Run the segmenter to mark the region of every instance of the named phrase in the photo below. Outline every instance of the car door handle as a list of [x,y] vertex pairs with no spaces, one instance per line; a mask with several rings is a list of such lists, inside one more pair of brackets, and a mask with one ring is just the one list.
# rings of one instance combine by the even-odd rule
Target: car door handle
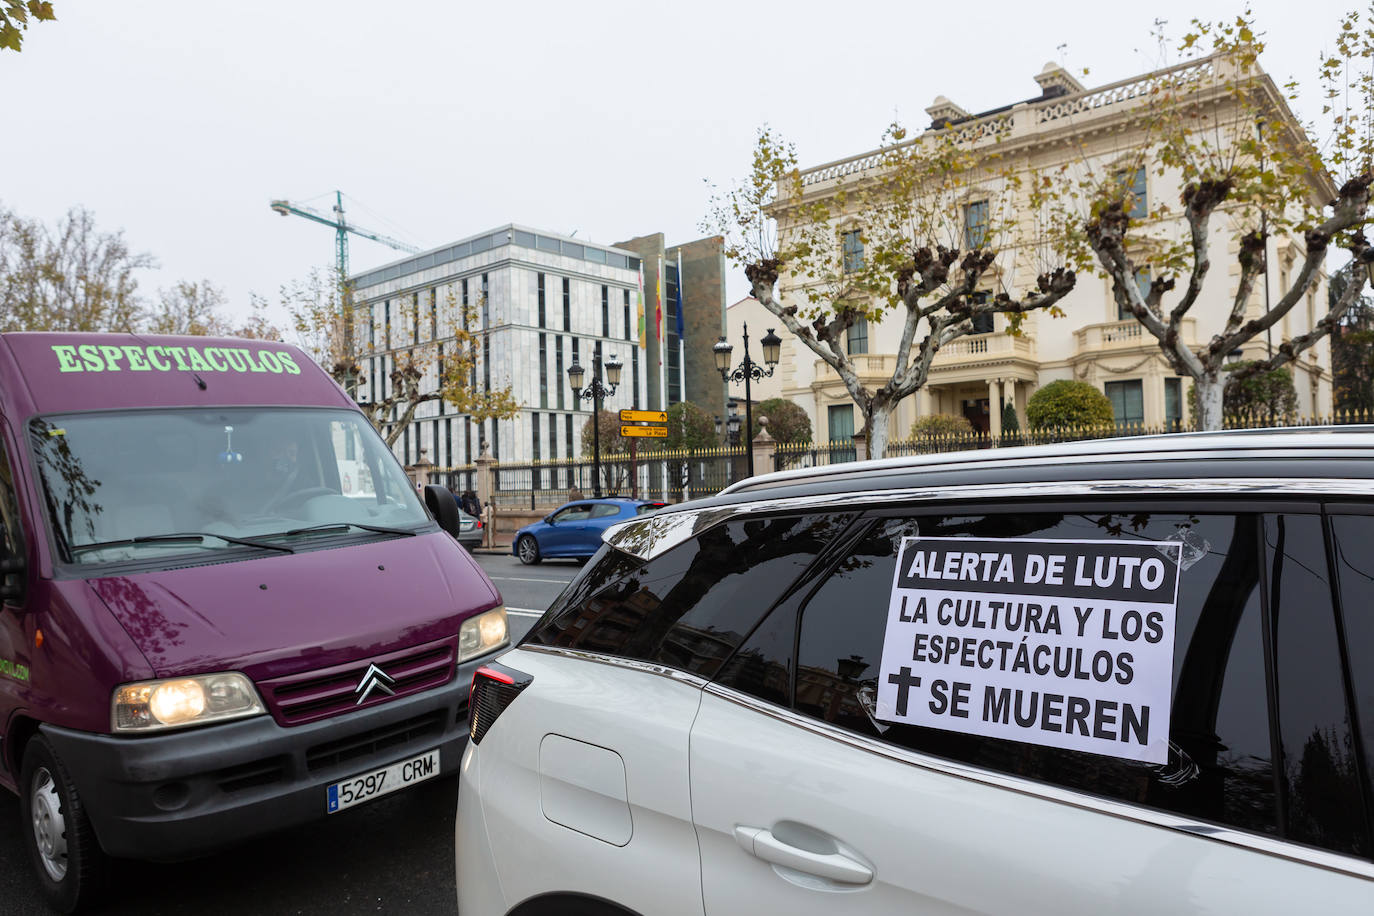
[[872,870],[866,865],[840,853],[816,853],[782,841],[766,828],[737,826],[734,832],[736,840],[745,851],[764,861],[844,884],[861,885],[869,883],[873,877]]

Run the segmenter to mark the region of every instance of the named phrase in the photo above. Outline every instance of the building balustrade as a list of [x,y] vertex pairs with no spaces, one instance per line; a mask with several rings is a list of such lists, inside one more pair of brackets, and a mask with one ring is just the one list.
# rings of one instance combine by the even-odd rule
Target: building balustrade
[[[1097,353],[1104,351],[1136,349],[1142,347],[1155,348],[1157,344],[1155,339],[1135,318],[1091,325],[1074,330],[1076,354]],[[1191,318],[1184,318],[1180,328],[1182,340],[1190,347],[1196,345],[1196,320]]]

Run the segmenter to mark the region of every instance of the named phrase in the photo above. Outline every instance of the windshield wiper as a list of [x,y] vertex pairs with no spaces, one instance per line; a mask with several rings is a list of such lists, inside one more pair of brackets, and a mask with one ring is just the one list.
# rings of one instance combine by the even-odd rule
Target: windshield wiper
[[214,533],[185,532],[179,533],[140,536],[95,543],[71,545],[70,549],[73,554],[86,551],[148,543],[198,543],[207,538],[215,538],[231,544],[256,547],[256,548],[294,553],[293,549],[283,545]]
[[352,522],[336,522],[292,529],[273,536],[293,536],[307,533],[346,532],[351,528],[355,528],[377,533],[408,536],[415,536],[417,532],[410,530]]

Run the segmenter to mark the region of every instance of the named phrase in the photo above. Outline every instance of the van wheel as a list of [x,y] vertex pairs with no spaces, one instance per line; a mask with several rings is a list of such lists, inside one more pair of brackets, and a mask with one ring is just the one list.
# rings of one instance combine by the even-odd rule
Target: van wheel
[[540,551],[536,540],[531,535],[525,535],[521,537],[517,547],[517,551],[519,558],[523,564],[528,565],[538,564],[541,560]]
[[100,893],[106,868],[106,858],[98,843],[81,799],[65,767],[47,740],[40,734],[33,737],[25,748],[20,780],[21,833],[44,896],[51,907],[62,913],[72,913],[89,905]]

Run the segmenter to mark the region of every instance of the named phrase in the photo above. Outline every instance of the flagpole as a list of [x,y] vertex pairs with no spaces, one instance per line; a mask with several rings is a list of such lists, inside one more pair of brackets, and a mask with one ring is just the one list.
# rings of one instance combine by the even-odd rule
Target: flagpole
[[679,357],[679,385],[683,400],[687,400],[686,396],[685,361],[685,316],[683,312],[684,299],[683,292],[684,279],[681,254],[681,247],[677,252],[677,265],[678,273],[676,309]]
[[657,342],[658,358],[658,370],[660,386],[660,396],[659,409],[666,410],[669,406],[666,387],[666,368],[664,356],[665,342],[663,311],[663,290],[665,277],[664,272],[665,266],[663,257],[661,253],[658,258],[658,281],[656,285],[655,336]]

